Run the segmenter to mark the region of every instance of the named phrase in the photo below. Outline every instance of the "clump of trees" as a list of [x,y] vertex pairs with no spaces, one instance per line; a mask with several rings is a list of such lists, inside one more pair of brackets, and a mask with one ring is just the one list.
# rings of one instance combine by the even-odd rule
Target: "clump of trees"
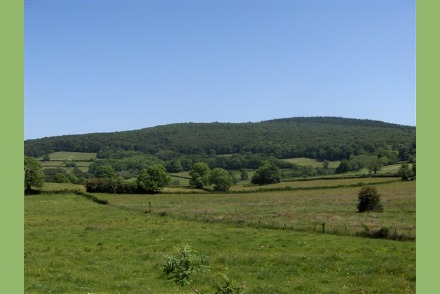
[[198,162],[193,165],[193,166],[189,174],[191,178],[189,182],[191,186],[192,186],[199,189],[204,187],[208,185],[209,181],[210,168],[209,167],[207,163],[203,162]]
[[377,190],[376,187],[372,186],[363,186],[359,192],[358,193],[358,202],[357,206],[358,212],[383,212],[383,207],[381,203],[380,202],[380,195]]
[[278,183],[281,181],[281,173],[279,168],[274,164],[267,162],[261,166],[257,169],[251,180],[252,183],[255,184],[262,185]]
[[227,171],[221,168],[215,168],[210,172],[209,181],[210,184],[214,185],[214,190],[217,191],[228,191],[231,186],[233,183],[233,179],[230,173]]
[[86,183],[86,188],[87,192],[120,193],[120,194],[131,193],[140,193],[153,194],[158,193],[171,181],[163,165],[155,164],[140,171],[135,182],[126,182],[121,176],[119,178],[111,166],[102,166],[98,168],[95,178],[89,179]]
[[214,191],[228,191],[231,186],[235,181],[233,175],[226,170],[222,168],[214,168],[212,171],[209,167],[207,163],[201,162],[196,162],[193,166],[189,173],[191,177],[189,182],[191,186],[200,189],[206,187],[204,186],[213,185]]
[[[348,172],[353,171],[357,171],[363,168],[368,168],[369,172],[372,173],[377,174],[381,169],[384,165],[392,163],[398,158],[396,157],[391,160],[383,154],[374,155],[362,154],[363,155],[352,156],[348,159],[345,159],[341,161],[340,165],[336,168],[335,173],[339,174]],[[392,155],[387,155],[390,156]]]

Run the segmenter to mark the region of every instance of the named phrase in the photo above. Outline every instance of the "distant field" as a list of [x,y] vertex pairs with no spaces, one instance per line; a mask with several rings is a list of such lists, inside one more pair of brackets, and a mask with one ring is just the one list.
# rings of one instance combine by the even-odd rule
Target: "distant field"
[[[378,229],[386,227],[406,235],[414,237],[416,232],[416,211],[415,182],[393,182],[375,186],[381,194],[385,212],[381,213],[373,213],[361,214],[356,212],[357,196],[360,187],[347,187],[327,189],[288,191],[278,191],[238,194],[205,194],[193,195],[189,194],[181,195],[177,194],[149,195],[117,195],[103,194],[102,197],[107,198],[112,205],[124,207],[142,212],[149,209],[150,203],[155,213],[166,213],[171,216],[181,219],[204,220],[210,222],[229,222],[255,226],[272,227],[284,227],[309,231],[321,230],[321,226],[324,221],[328,230],[343,234],[353,234],[364,231],[366,226],[371,229]],[[303,182],[307,185],[314,184],[309,182]]]
[[54,168],[60,168],[64,169],[68,173],[72,173],[74,167],[66,167],[66,162],[73,162],[77,168],[84,172],[87,172],[92,161],[89,161],[96,158],[96,153],[67,152],[54,152],[54,153],[49,154],[50,161],[43,161],[43,157],[38,158],[40,162],[43,169]]
[[[51,161],[41,161],[41,165],[43,168],[60,167],[66,167],[66,162],[62,161],[55,161],[49,160]],[[86,161],[80,162],[82,161],[75,161],[74,164],[78,167],[84,167],[88,168],[92,162]]]
[[382,174],[397,174],[399,169],[401,166],[401,164],[395,164],[391,165],[383,166],[379,172],[377,173]]
[[[64,152],[57,152],[51,153],[49,154],[50,160],[58,161],[56,160],[63,161],[63,160],[70,161],[83,161],[92,160],[96,158],[97,153],[92,153],[72,152],[66,152],[62,151]],[[41,160],[44,159],[42,158],[44,157],[37,158]]]
[[[24,198],[24,293],[190,293],[190,288],[177,286],[162,274],[161,266],[165,254],[174,254],[175,245],[187,243],[206,256],[215,277],[224,272],[237,285],[244,285],[246,293],[415,293],[416,279],[416,243],[354,237],[301,230],[301,225],[311,222],[326,222],[329,231],[337,223],[348,226],[355,223],[377,225],[415,226],[415,182],[382,185],[378,187],[383,196],[385,213],[360,215],[354,211],[355,196],[358,189],[348,188],[332,190],[244,194],[174,195],[98,195],[110,200],[109,205],[99,205],[79,195],[65,194],[29,196]],[[196,274],[194,282],[203,293],[214,293],[213,289],[208,286],[214,282],[208,275]],[[287,224],[285,229],[266,229],[266,223]],[[262,220],[260,227],[254,226],[258,219]],[[150,201],[152,211],[146,214]],[[210,221],[216,217],[225,221]]]
[[43,193],[44,192],[49,192],[67,190],[71,190],[84,191],[86,190],[84,185],[80,185],[71,183],[58,183],[46,182],[41,189]]
[[231,191],[257,191],[261,189],[277,189],[290,188],[294,189],[298,188],[302,189],[307,188],[331,188],[341,186],[365,185],[373,183],[384,183],[399,180],[399,178],[335,178],[337,179],[327,178],[329,179],[305,180],[287,181],[275,184],[265,185],[260,186],[258,185],[249,185],[249,183],[246,185],[235,185],[231,187]]
[[[310,166],[316,168],[324,167],[323,166],[323,162],[321,162],[315,159],[300,157],[302,158],[295,158],[281,159],[284,161],[302,166]],[[329,168],[330,168],[334,169],[338,167],[340,163],[340,161],[329,161]]]

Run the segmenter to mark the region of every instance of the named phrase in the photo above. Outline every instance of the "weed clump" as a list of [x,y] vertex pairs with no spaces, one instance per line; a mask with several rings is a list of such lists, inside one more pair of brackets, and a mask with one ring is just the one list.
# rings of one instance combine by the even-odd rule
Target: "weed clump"
[[[207,263],[205,257],[195,250],[189,245],[185,244],[176,248],[177,256],[165,255],[165,260],[163,264],[163,272],[167,275],[169,279],[174,281],[177,284],[181,286],[189,286],[193,292],[198,294],[202,293],[195,284],[193,280],[193,274],[198,273],[210,273],[211,268]],[[242,286],[234,286],[231,280],[224,274],[220,274],[222,278],[222,282],[216,280],[214,286],[216,290],[214,294],[242,294],[244,290]]]

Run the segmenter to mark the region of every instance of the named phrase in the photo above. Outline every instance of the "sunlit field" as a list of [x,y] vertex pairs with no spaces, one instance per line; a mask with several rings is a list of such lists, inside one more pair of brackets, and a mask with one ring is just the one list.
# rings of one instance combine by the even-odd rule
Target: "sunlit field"
[[328,189],[229,194],[175,194],[135,195],[95,194],[110,201],[108,205],[100,205],[76,194],[44,194],[25,197],[25,293],[190,293],[190,288],[181,288],[165,278],[161,268],[165,254],[173,254],[175,246],[186,243],[207,256],[214,275],[195,275],[195,282],[204,293],[214,293],[211,287],[214,278],[225,272],[236,284],[245,286],[246,293],[415,293],[415,242],[365,238],[356,236],[356,230],[374,229],[385,226],[400,233],[415,235],[415,182],[393,182],[376,186],[382,197],[384,213],[356,213],[356,197],[359,187],[347,187]]

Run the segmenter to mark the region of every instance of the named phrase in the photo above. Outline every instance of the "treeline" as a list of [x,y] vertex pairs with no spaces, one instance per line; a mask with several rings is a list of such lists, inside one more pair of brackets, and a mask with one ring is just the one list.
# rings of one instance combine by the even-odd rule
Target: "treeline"
[[229,156],[209,155],[203,154],[185,155],[169,150],[164,150],[160,151],[153,156],[144,154],[138,151],[131,151],[119,150],[113,151],[107,147],[105,150],[100,150],[97,154],[97,160],[92,163],[89,167],[89,172],[94,175],[101,166],[111,166],[121,177],[128,178],[135,176],[141,170],[155,164],[160,164],[164,166],[167,172],[174,173],[182,171],[190,171],[194,163],[201,162],[206,162],[210,169],[219,168],[227,170],[256,169],[264,162],[269,162],[274,164],[280,168],[290,168],[297,165],[287,162],[265,154],[253,154],[248,152],[244,152],[240,154],[234,154]]
[[[313,117],[309,118],[295,118],[281,119],[255,123],[189,123],[173,124],[132,131],[59,136],[24,141],[25,155],[36,157],[58,151],[85,152],[99,152],[104,159],[106,152],[124,151],[133,152],[134,157],[140,153],[154,156],[165,162],[179,160],[184,171],[186,162],[185,156],[204,156],[215,159],[217,166],[233,165],[233,160],[242,160],[237,158],[223,162],[215,156],[230,154],[257,154],[277,158],[305,157],[330,161],[348,159],[353,156],[369,153],[376,154],[383,151],[390,151],[397,152],[401,158],[415,153],[415,145],[416,131],[415,127],[397,125],[377,121],[326,117]],[[172,159],[163,158],[171,155]]]

